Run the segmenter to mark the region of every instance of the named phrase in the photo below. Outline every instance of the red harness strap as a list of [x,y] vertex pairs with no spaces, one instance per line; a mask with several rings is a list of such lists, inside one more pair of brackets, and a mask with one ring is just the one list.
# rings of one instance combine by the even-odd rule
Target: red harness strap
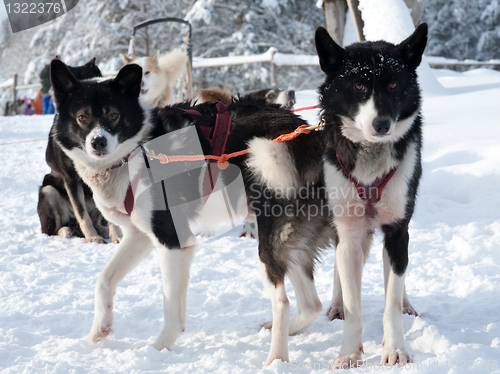
[[397,165],[387,173],[378,178],[370,185],[366,185],[354,179],[348,172],[342,162],[338,154],[336,154],[337,159],[340,166],[346,176],[352,181],[356,188],[359,196],[362,200],[366,202],[366,206],[365,215],[368,215],[373,218],[377,212],[374,206],[380,199],[383,190],[389,181],[395,173],[399,165]]
[[[218,158],[224,154],[231,127],[232,117],[224,104],[218,102],[215,106],[216,110],[215,121],[215,126],[207,126],[201,121],[197,121],[200,117],[205,118],[197,110],[183,110],[191,115],[208,141],[210,146],[209,154]],[[215,186],[220,170],[217,166],[217,159],[210,159],[209,164],[204,176],[203,185],[203,205],[207,201]],[[140,178],[138,176],[136,181],[129,184],[124,202],[125,211],[130,215],[134,207],[134,195]],[[146,165],[149,169],[148,158],[144,156]],[[138,175],[140,176],[142,169]]]
[[143,164],[134,182],[129,183],[124,202],[124,208],[128,215],[130,215],[133,210],[134,206],[134,198],[135,192],[137,189],[140,178],[140,176],[142,172]]
[[[203,116],[198,112],[194,110],[183,110],[190,114],[197,123],[210,145],[210,150],[209,154],[213,156],[219,157],[224,154],[232,123],[232,118],[226,106],[220,102],[217,102],[215,106],[216,110],[215,121],[215,125],[212,127],[204,125],[201,121],[198,123],[197,119]],[[208,167],[205,173],[203,183],[203,204],[205,204],[215,187],[220,171],[216,160],[210,158]]]

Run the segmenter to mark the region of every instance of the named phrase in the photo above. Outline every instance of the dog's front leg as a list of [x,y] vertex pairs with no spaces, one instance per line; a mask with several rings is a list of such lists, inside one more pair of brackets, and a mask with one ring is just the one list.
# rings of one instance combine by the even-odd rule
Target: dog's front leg
[[104,244],[105,242],[104,238],[99,235],[94,227],[91,219],[86,207],[84,193],[82,183],[80,180],[75,180],[69,181],[65,178],[64,183],[71,205],[80,228],[85,237],[86,242],[92,242]]
[[342,343],[339,356],[334,363],[334,367],[339,368],[348,368],[360,366],[363,352],[362,337],[363,327],[361,313],[361,290],[362,272],[365,259],[364,249],[366,242],[371,242],[371,238],[363,225],[348,219],[346,220],[339,220],[336,225],[339,241],[336,248],[336,264],[341,285],[345,320]]
[[94,320],[88,339],[90,343],[97,343],[108,335],[111,331],[113,320],[112,310],[113,306],[113,298],[117,286],[124,277],[143,259],[151,252],[153,245],[150,239],[143,233],[130,227],[126,232],[114,255],[99,276],[96,284],[95,291]]
[[164,326],[153,346],[160,351],[164,348],[170,349],[174,344],[178,337],[185,329],[186,301],[189,276],[189,270],[194,251],[194,245],[181,249],[170,249],[160,244],[157,248],[160,264],[162,276],[164,300]]
[[390,266],[388,270],[384,272],[385,277],[386,289],[385,308],[383,320],[384,332],[383,345],[382,364],[387,365],[394,365],[398,363],[402,365],[411,362],[411,357],[406,350],[405,345],[403,325],[403,300],[405,292],[405,273],[408,262],[408,245],[409,239],[407,222],[399,225],[386,225],[381,228],[385,235],[384,249],[390,261]]
[[[384,278],[385,293],[387,294],[387,285],[389,277],[391,270],[391,265],[389,255],[387,252],[387,248],[384,247],[383,256]],[[407,294],[406,287],[405,285],[403,296],[403,313],[405,314],[417,316],[419,315],[412,305]]]

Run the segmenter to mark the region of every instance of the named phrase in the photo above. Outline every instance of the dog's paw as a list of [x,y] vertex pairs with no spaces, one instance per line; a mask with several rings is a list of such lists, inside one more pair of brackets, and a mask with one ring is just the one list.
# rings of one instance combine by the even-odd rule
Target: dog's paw
[[87,239],[86,237],[86,242],[89,243],[95,243],[102,244],[106,244],[106,242],[104,238],[100,236],[93,236]]
[[243,228],[239,236],[239,237],[243,237],[255,239],[258,237],[258,233],[257,228],[255,223],[251,222],[245,221]]
[[331,304],[326,313],[326,316],[332,321],[335,319],[345,320],[343,305]]
[[121,239],[122,238],[114,235],[111,235],[110,238],[111,242],[116,244],[120,243]]
[[72,235],[73,237],[74,232],[70,227],[66,226],[61,228],[60,228],[57,233],[57,235],[63,238],[70,238]]
[[403,349],[396,349],[394,350],[388,350],[383,352],[381,362],[382,365],[394,366],[394,365],[398,364],[402,366],[408,363],[411,363],[412,361],[411,357],[407,351]]
[[89,343],[94,344],[98,343],[99,342],[105,338],[112,332],[112,328],[111,325],[108,326],[104,325],[103,326],[99,326],[96,328],[92,328],[92,329],[88,337],[88,339]]
[[144,347],[152,345],[150,344],[139,344],[141,345],[136,345],[130,348],[130,350],[139,350]]
[[261,330],[262,328],[270,330],[272,329],[272,321],[267,321],[269,322],[265,322],[260,325]]
[[409,302],[403,301],[403,307],[402,311],[404,315],[405,314],[412,315],[416,317],[420,315],[417,312]]
[[104,238],[109,238],[110,234],[109,229],[107,226],[98,225],[94,227],[97,233],[97,235],[101,236]]
[[359,367],[363,364],[361,352],[362,352],[362,348],[359,353],[355,353],[342,356],[336,359],[333,365],[334,370],[347,369]]
[[418,313],[411,305],[408,307],[404,307],[403,305],[403,311],[402,309],[403,314],[406,314],[411,315],[416,317],[420,315]]
[[278,360],[282,362],[287,362],[289,361],[287,352],[286,353],[273,357],[275,356],[269,357],[268,357],[264,365],[264,367],[266,367],[270,365],[276,360]]
[[215,235],[216,231],[214,229],[210,228],[204,228],[203,230],[198,233],[199,236],[208,238],[216,236]]
[[123,235],[122,231],[120,227],[110,223],[108,223],[109,231],[109,237],[112,243],[120,243],[121,239],[122,239]]

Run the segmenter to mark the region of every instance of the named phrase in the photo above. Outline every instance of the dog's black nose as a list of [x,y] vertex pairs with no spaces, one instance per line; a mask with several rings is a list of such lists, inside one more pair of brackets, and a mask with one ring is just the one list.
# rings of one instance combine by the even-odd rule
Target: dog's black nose
[[383,135],[387,134],[391,126],[391,122],[389,118],[379,117],[378,117],[373,120],[373,126],[375,130],[378,135]]
[[288,96],[291,100],[295,100],[295,92],[294,90],[290,90],[289,92],[288,90]]
[[106,148],[107,144],[107,140],[106,137],[101,136],[97,136],[92,139],[91,144],[92,148],[96,151],[102,151]]

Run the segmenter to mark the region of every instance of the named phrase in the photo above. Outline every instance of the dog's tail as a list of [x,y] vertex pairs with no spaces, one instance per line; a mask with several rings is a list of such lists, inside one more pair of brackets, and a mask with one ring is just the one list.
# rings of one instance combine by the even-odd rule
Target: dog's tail
[[163,55],[159,58],[158,63],[160,68],[165,74],[170,85],[177,81],[182,75],[185,71],[187,66],[188,57],[186,52],[182,51],[172,51]]
[[226,105],[230,105],[232,101],[232,96],[227,88],[221,88],[216,87],[210,88],[200,90],[197,94],[195,99],[196,103],[211,102],[221,102]]

